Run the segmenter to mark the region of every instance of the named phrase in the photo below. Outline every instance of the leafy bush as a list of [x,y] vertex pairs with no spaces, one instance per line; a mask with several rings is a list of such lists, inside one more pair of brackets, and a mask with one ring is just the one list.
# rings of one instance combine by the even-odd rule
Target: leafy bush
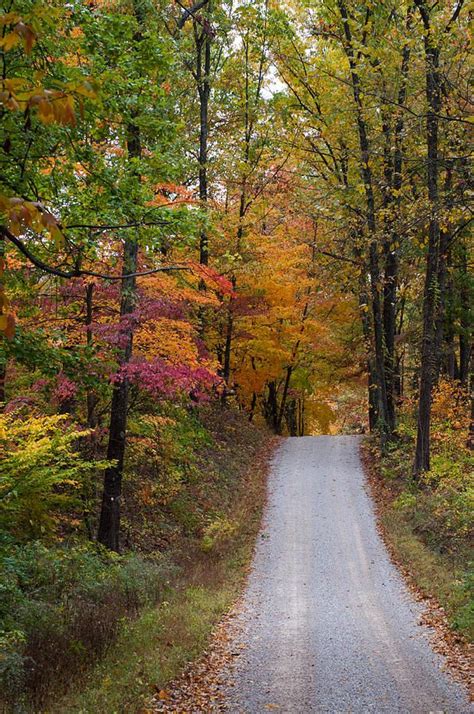
[[237,524],[228,518],[220,516],[210,522],[208,526],[205,528],[201,543],[201,549],[205,552],[217,551],[218,552],[223,549],[232,541],[237,529]]
[[88,667],[102,655],[115,638],[123,618],[137,615],[143,607],[157,603],[161,598],[173,571],[164,558],[145,559],[132,554],[120,556],[89,546],[78,548],[49,548],[37,541],[24,546],[16,546],[4,550],[0,557],[2,576],[0,582],[0,676],[4,702],[18,701],[22,698],[37,707],[44,701],[53,680],[56,690],[67,682],[71,671],[77,672]]
[[470,640],[474,642],[474,568],[471,562],[468,570],[465,574],[463,579],[459,586],[455,595],[460,604],[456,612],[453,622],[454,627],[459,630],[466,633]]
[[420,569],[424,560],[439,564],[438,581],[445,583],[437,588],[437,594],[446,607],[453,625],[468,637],[474,637],[474,582],[472,570],[468,569],[467,562],[474,534],[472,514],[474,510],[474,458],[466,443],[469,428],[470,408],[468,396],[458,383],[442,380],[434,393],[432,415],[432,447],[431,470],[422,475],[419,482],[413,481],[411,472],[416,425],[414,403],[407,399],[401,414],[401,420],[397,430],[399,438],[382,461],[382,473],[393,492],[391,519],[395,524],[401,522],[406,530],[403,541],[409,544],[411,535],[414,546],[403,554],[410,561],[410,553],[428,553],[429,557],[414,557],[415,566]]
[[406,400],[398,430],[401,438],[386,458],[381,472],[389,478],[399,478],[409,485],[395,500],[394,506],[403,510],[410,519],[416,532],[429,544],[440,551],[462,552],[473,535],[472,513],[474,509],[474,458],[466,443],[469,424],[469,403],[468,396],[458,383],[442,380],[435,391],[433,401],[432,449],[431,470],[422,475],[419,485],[411,480],[411,461],[416,430],[416,421],[412,402]]
[[149,501],[150,505],[167,505],[182,491],[185,484],[199,477],[197,454],[201,448],[210,444],[210,436],[196,417],[183,408],[163,406],[163,414],[153,415],[144,415],[134,420],[131,426],[130,448],[127,457],[128,471],[140,470],[142,481],[141,495],[144,501]]
[[0,414],[0,530],[14,534],[17,539],[24,540],[43,536],[54,531],[58,525],[58,514],[77,500],[81,486],[96,469],[105,467],[106,462],[93,462],[82,458],[78,450],[78,440],[87,435],[87,431],[79,430],[70,423],[65,415],[22,417],[16,414]]

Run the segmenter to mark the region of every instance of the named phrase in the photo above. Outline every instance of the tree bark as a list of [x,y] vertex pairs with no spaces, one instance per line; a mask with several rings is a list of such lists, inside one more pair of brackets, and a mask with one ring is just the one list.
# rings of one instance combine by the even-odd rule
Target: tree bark
[[[2,408],[4,403],[6,400],[6,361],[2,360],[0,363],[0,409]],[[0,337],[0,339],[5,339],[4,337]]]
[[471,314],[472,309],[471,292],[469,288],[468,263],[468,256],[466,246],[463,244],[461,248],[461,273],[460,306],[461,310],[460,323],[459,346],[459,378],[462,385],[467,387],[469,379],[469,367],[471,359],[472,346],[471,342],[472,322]]
[[[86,287],[86,314],[85,318],[86,334],[86,342],[88,347],[92,347],[93,339],[92,333],[93,309],[93,298],[94,284],[90,282]],[[89,428],[94,429],[97,425],[95,414],[95,408],[97,404],[97,398],[92,390],[88,390],[86,399],[87,405],[87,424]]]
[[[384,272],[383,315],[385,350],[385,369],[387,400],[387,416],[389,424],[389,436],[394,433],[396,426],[396,411],[395,407],[396,393],[396,361],[395,346],[399,258],[399,247],[400,237],[397,230],[392,230],[388,239],[384,243],[384,255],[385,265]],[[393,206],[399,210],[401,203],[400,193],[402,186],[404,116],[402,107],[406,99],[408,73],[410,57],[410,48],[406,43],[403,49],[400,73],[401,82],[398,94],[398,103],[399,107],[393,134],[393,162],[391,149],[392,139],[390,132],[386,132],[385,165],[386,186],[385,201],[385,207]],[[407,14],[406,27],[408,33],[412,22],[412,10],[410,6]],[[396,216],[392,216],[393,222]]]
[[425,31],[424,35],[426,78],[427,117],[426,126],[427,156],[427,184],[431,213],[429,224],[429,233],[423,302],[423,327],[416,446],[413,471],[415,479],[430,468],[430,442],[432,390],[435,378],[436,364],[435,348],[436,344],[436,308],[439,279],[440,228],[438,214],[439,209],[438,164],[439,158],[438,154],[439,114],[441,106],[441,80],[439,70],[439,49],[435,44],[431,29],[429,12],[425,0],[415,0],[423,21]]
[[344,49],[350,66],[352,90],[356,109],[357,128],[359,137],[360,161],[360,170],[365,192],[366,202],[366,215],[369,238],[369,262],[370,284],[373,324],[373,333],[375,360],[375,372],[377,384],[377,424],[380,434],[382,449],[385,449],[387,440],[390,435],[390,421],[388,411],[385,368],[384,337],[381,291],[381,277],[378,252],[378,244],[376,230],[376,216],[372,172],[370,165],[370,147],[366,123],[364,118],[360,79],[353,45],[353,41],[348,12],[344,0],[338,0],[338,5],[342,21],[344,36]]
[[287,367],[287,368],[283,390],[282,397],[279,409],[278,414],[276,426],[276,431],[279,435],[282,432],[283,418],[284,417],[287,400],[289,387],[293,370],[293,366],[291,365]]
[[[118,383],[114,384],[111,406],[107,460],[115,462],[105,470],[101,511],[97,538],[100,543],[109,549],[119,553],[120,547],[120,521],[122,486],[126,438],[129,391],[129,383],[127,377],[122,377]],[[132,357],[133,347],[133,328],[131,319],[126,319],[134,312],[136,301],[136,281],[138,246],[136,235],[131,235],[124,239],[122,273],[124,277],[121,282],[121,294],[120,315],[125,345],[120,360],[120,368],[126,367]],[[142,154],[141,145],[140,128],[133,120],[137,115],[132,111],[132,118],[127,127],[127,151],[129,159],[140,159]],[[140,0],[134,0],[135,12],[141,28],[145,22]],[[142,41],[141,29],[135,34],[136,44]],[[133,174],[139,182],[141,177],[133,168]]]
[[[209,129],[209,104],[211,89],[210,81],[211,67],[211,48],[212,38],[207,26],[202,28],[195,20],[193,24],[196,50],[196,69],[195,74],[198,92],[200,117],[199,152],[199,196],[201,208],[205,215],[205,221],[207,221],[208,193],[208,151]],[[209,244],[207,226],[205,222],[200,234],[199,255],[200,263],[208,266],[209,258]],[[210,2],[207,9],[210,13]]]
[[267,423],[270,429],[277,433],[278,416],[278,407],[277,394],[278,390],[275,381],[268,382],[268,396],[264,404],[264,412]]

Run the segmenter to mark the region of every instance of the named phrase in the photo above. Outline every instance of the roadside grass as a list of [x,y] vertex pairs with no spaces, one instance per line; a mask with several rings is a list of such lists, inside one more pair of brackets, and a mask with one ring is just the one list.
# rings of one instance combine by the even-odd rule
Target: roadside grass
[[47,707],[48,714],[95,714],[100,711],[109,714],[128,714],[147,711],[146,703],[158,692],[179,675],[188,663],[198,658],[205,650],[215,626],[236,600],[242,588],[251,559],[266,496],[266,477],[271,443],[254,455],[253,463],[241,479],[234,503],[232,536],[219,541],[207,552],[201,542],[190,548],[180,564],[182,569],[179,581],[167,590],[160,606],[144,609],[135,620],[124,621],[117,639],[102,660],[72,687],[62,699]]
[[206,647],[213,628],[237,596],[239,579],[231,580],[217,587],[192,585],[180,591],[169,592],[169,600],[164,601],[158,609],[147,610],[135,621],[126,624],[114,646],[100,664],[89,676],[78,691],[69,693],[67,697],[50,711],[57,714],[106,712],[112,714],[139,712],[153,695],[179,674],[186,664],[199,656]]
[[474,601],[472,595],[473,571],[466,571],[466,559],[459,557],[455,559],[451,556],[434,551],[421,540],[413,530],[413,525],[405,514],[391,504],[384,507],[381,516],[381,522],[385,533],[394,551],[395,558],[407,572],[416,586],[424,595],[436,598],[444,609],[452,627],[467,641],[474,641]]

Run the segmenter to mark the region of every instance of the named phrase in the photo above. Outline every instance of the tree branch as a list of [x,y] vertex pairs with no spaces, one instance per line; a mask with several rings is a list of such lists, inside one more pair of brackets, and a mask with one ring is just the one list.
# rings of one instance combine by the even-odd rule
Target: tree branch
[[207,3],[208,5],[209,0],[199,0],[195,4],[188,8],[179,1],[181,0],[174,0],[184,11],[181,16],[177,23],[178,29],[182,29],[189,18],[192,17],[195,19],[195,13],[202,9]]
[[71,270],[64,270],[58,267],[49,265],[32,253],[18,237],[14,236],[6,227],[1,227],[1,234],[8,240],[36,267],[49,274],[66,279],[85,276],[94,277],[111,281],[120,281],[135,277],[141,277],[161,272],[184,271],[191,269],[186,265],[177,266],[163,266],[145,271],[122,275],[119,276],[99,273],[94,271],[85,270],[77,266]]

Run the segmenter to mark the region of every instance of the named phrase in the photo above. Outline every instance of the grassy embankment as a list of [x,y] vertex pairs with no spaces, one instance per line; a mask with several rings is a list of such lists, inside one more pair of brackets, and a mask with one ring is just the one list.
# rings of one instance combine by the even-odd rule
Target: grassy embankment
[[364,449],[371,474],[384,535],[396,559],[413,583],[425,596],[435,598],[443,608],[452,629],[462,639],[468,642],[474,640],[474,575],[472,557],[474,497],[474,464],[473,453],[467,446],[469,419],[469,404],[464,394],[454,385],[442,384],[435,397],[433,408],[433,449],[431,471],[423,476],[419,483],[415,483],[411,475],[414,447],[415,423],[412,405],[408,401],[403,410],[398,430],[399,438],[383,459],[371,440],[367,440]]
[[124,528],[127,552],[119,557],[106,555],[84,541],[72,544],[31,543],[3,550],[3,564],[13,575],[1,578],[3,589],[8,591],[10,614],[2,612],[4,629],[3,688],[3,711],[28,712],[137,712],[156,690],[160,689],[205,648],[214,625],[237,597],[251,556],[265,498],[265,480],[270,441],[268,435],[231,410],[205,408],[194,414],[178,409],[133,424],[127,469],[128,473],[124,504]]

